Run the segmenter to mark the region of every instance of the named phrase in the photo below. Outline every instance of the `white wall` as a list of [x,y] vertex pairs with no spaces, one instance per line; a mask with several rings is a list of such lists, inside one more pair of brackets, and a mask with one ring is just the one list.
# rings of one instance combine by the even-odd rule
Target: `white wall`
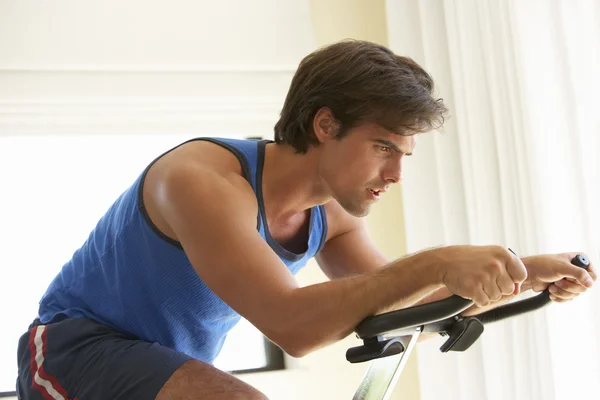
[[163,132],[256,135],[270,135],[293,73],[302,56],[314,48],[308,1],[302,0],[287,1],[263,0],[256,2],[234,1],[121,1],[85,2],[68,0],[57,3],[9,0],[0,2],[0,134],[46,133],[53,132],[77,134],[94,133],[148,133]]

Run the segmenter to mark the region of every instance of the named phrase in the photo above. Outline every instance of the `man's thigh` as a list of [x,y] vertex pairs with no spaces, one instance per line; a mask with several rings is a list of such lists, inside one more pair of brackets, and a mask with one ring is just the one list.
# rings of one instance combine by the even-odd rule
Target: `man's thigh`
[[158,394],[155,400],[194,400],[198,399],[213,400],[222,400],[226,399],[231,400],[241,399],[248,400],[267,400],[266,396],[256,389],[231,375],[197,360],[189,360],[182,365],[167,381]]

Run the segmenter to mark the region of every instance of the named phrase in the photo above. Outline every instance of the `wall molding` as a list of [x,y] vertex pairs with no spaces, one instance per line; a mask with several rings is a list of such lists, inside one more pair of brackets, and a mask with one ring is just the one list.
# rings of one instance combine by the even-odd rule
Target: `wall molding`
[[5,114],[36,111],[46,109],[55,109],[59,111],[69,110],[104,109],[111,110],[124,108],[128,110],[152,111],[161,110],[177,110],[181,111],[192,110],[207,111],[218,110],[248,110],[252,111],[276,108],[282,106],[282,99],[274,96],[223,96],[219,97],[209,96],[191,96],[171,97],[161,96],[143,97],[139,96],[99,97],[77,97],[59,96],[53,97],[29,99],[0,99],[0,113]]
[[109,64],[105,65],[85,64],[81,65],[75,64],[43,64],[37,65],[13,63],[0,63],[0,73],[40,72],[41,73],[63,72],[120,73],[230,73],[234,72],[245,73],[293,73],[297,70],[297,65],[285,64],[228,64],[194,65],[149,65],[127,64]]
[[273,126],[278,119],[282,104],[282,99],[273,97],[215,97],[204,96],[191,98],[175,97],[138,98],[133,97],[95,98],[54,98],[23,100],[0,100],[0,136],[6,136],[26,134],[49,134],[124,133],[155,132],[213,134],[230,135],[234,134],[272,136]]
[[285,99],[286,89],[297,67],[283,64],[159,65],[99,65],[43,64],[39,65],[0,63],[0,84],[4,89],[0,96],[0,136],[35,134],[95,134],[156,132],[161,133],[184,133],[226,135],[245,135],[271,137]]

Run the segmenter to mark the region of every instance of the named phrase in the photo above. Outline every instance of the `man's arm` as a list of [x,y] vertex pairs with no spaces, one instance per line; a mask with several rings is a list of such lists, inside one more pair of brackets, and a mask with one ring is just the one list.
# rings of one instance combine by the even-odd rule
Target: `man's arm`
[[[325,244],[323,248],[315,258],[320,267],[329,279],[338,279],[370,272],[390,264],[393,261],[388,258],[378,249],[369,236],[365,219],[352,216],[346,212],[336,202],[332,202],[327,205],[328,219],[333,226],[334,232]],[[411,304],[404,304],[405,308],[433,302],[445,299],[453,295],[446,287],[441,287]],[[485,307],[480,307],[475,305],[464,311],[463,315],[476,315],[492,309],[506,303],[515,298],[515,294],[505,295],[499,300]],[[521,292],[531,288],[531,284],[526,280],[522,285]]]
[[[328,278],[334,280],[371,272],[394,262],[384,255],[373,242],[369,235],[365,218],[354,217],[349,214],[336,202],[332,201],[326,205],[327,216],[330,229],[330,235],[322,249],[315,257],[319,266]],[[429,303],[435,301],[444,299],[452,295],[446,287],[442,287],[411,304],[406,304],[406,307]]]
[[[390,264],[390,260],[382,254],[369,237],[364,219],[341,215],[339,210],[333,209],[333,218],[337,224],[336,228],[343,232],[339,234],[334,234],[325,244],[323,248],[315,258],[323,272],[331,279],[341,279],[345,277],[368,273]],[[417,306],[445,299],[453,295],[446,287],[441,287],[419,299],[415,297],[414,302],[404,304],[400,307],[391,308],[381,311],[380,313],[400,308]],[[486,307],[472,306],[463,312],[465,316],[479,314],[499,306],[508,302],[516,296],[513,295],[504,296],[498,301]],[[436,334],[420,334],[419,342],[430,339],[440,337]],[[522,290],[530,289],[530,285],[524,282]]]
[[423,274],[422,271],[434,268],[432,257],[416,255],[369,273],[300,288],[285,265],[256,231],[256,215],[258,206],[252,189],[242,177],[234,174],[224,175],[196,162],[187,161],[164,169],[151,191],[159,213],[174,233],[201,279],[225,302],[247,319],[289,354],[298,357],[346,337],[367,316],[379,313],[391,306],[402,307],[413,303],[441,286],[440,274]]
[[[330,216],[336,229],[316,258],[321,268],[330,279],[336,279],[376,270],[391,262],[378,250],[369,237],[364,220],[351,216],[343,211],[340,206],[334,203],[328,209],[328,221]],[[521,258],[529,276],[512,294],[506,295],[486,306],[473,305],[461,314],[465,316],[477,315],[503,305],[514,299],[520,294],[529,290],[540,292],[549,286],[554,290],[551,295],[551,300],[559,302],[571,300],[591,287],[593,282],[597,280],[597,275],[593,266],[589,267],[587,273],[579,268],[571,266],[570,261],[578,253],[563,253],[565,254],[543,255]],[[445,299],[454,294],[445,287],[440,288],[411,304],[404,303],[404,308],[433,302]],[[586,284],[582,283],[589,273],[591,281]],[[552,282],[558,282],[558,285],[551,285]]]

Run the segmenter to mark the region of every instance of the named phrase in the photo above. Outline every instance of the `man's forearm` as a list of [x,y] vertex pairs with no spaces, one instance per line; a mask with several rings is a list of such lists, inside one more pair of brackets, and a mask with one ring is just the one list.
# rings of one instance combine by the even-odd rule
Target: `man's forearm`
[[359,276],[329,281],[296,289],[291,294],[281,310],[285,310],[285,320],[275,316],[285,325],[285,331],[276,336],[285,337],[286,351],[293,356],[301,356],[345,337],[350,334],[364,318],[396,309],[409,307],[439,288],[441,284],[433,274],[424,274],[425,270],[431,272],[436,262],[422,252],[413,256],[395,261],[387,266]]

